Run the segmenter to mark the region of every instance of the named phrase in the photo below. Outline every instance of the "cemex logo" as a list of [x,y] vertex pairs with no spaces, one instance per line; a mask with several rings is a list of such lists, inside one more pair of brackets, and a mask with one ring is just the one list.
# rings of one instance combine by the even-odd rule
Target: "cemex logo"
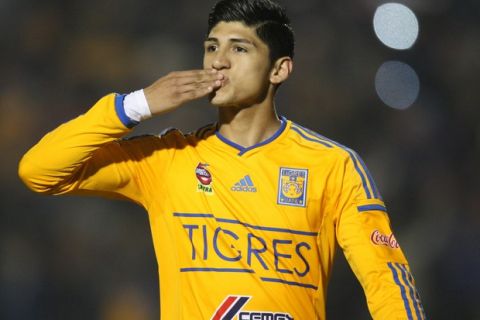
[[211,319],[212,320],[280,320],[291,320],[295,319],[287,313],[276,312],[256,311],[243,311],[242,308],[251,298],[250,296],[238,296],[230,295],[222,302],[215,312]]

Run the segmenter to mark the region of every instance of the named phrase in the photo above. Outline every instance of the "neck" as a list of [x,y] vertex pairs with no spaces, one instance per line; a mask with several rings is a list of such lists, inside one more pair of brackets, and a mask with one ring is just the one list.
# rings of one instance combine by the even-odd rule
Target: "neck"
[[277,131],[282,122],[278,119],[273,102],[253,105],[246,108],[234,107],[219,107],[219,131],[222,136],[235,143],[244,147],[249,147],[259,143],[269,138]]

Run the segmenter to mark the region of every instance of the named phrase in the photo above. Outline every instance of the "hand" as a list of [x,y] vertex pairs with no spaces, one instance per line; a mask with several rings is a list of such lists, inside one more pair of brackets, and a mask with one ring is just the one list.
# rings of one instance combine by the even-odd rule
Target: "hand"
[[151,85],[143,90],[146,97],[152,115],[156,115],[173,110],[185,103],[205,96],[221,86],[221,80],[225,77],[213,68],[206,70],[196,70],[173,72],[159,79]]

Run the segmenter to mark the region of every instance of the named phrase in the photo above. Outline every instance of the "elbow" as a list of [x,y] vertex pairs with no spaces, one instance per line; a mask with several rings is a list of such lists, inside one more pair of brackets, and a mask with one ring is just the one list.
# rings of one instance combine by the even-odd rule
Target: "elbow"
[[50,194],[54,193],[53,187],[47,183],[46,175],[42,175],[40,169],[34,164],[29,161],[24,157],[19,161],[18,172],[18,176],[27,187],[31,190],[37,193]]

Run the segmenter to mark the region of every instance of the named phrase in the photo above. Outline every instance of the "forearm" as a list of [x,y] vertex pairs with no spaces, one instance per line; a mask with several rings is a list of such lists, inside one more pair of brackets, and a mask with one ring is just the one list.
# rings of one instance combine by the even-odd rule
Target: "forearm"
[[[224,76],[214,70],[196,70],[192,71],[174,72],[161,78],[141,92],[136,92],[127,96],[125,100],[125,108],[122,100],[118,99],[112,94],[103,98],[85,114],[60,126],[48,134],[24,156],[19,165],[19,174],[21,178],[29,188],[36,192],[54,194],[69,192],[77,187],[78,182],[85,178],[79,170],[88,162],[95,167],[97,164],[88,161],[100,147],[123,136],[130,131],[129,127],[132,127],[140,121],[152,116],[171,111],[189,101],[204,97],[220,86],[220,81]],[[102,176],[102,180],[107,178],[108,190],[101,191],[115,191],[113,187],[117,184],[125,184],[129,177],[124,175],[115,179]],[[108,162],[106,158],[111,150],[104,150],[104,156],[100,158],[98,166],[107,166]],[[120,154],[115,156],[124,157],[123,150],[117,150]],[[88,168],[90,173],[94,172],[96,168]],[[118,170],[112,169],[111,174],[118,173]],[[71,185],[65,185],[70,179]],[[110,164],[109,169],[116,166]]]
[[407,261],[391,230],[388,218],[385,212],[380,210],[357,211],[353,209],[349,212],[345,212],[338,230],[338,240],[352,269],[364,289],[369,309],[374,319],[424,319],[423,311]]
[[121,121],[115,109],[115,95],[111,94],[101,99],[86,113],[60,126],[46,135],[24,155],[19,165],[19,175],[26,185],[34,191],[42,193],[54,193],[59,185],[66,181],[85,163],[90,159],[94,151],[103,145],[127,134],[130,130]]

